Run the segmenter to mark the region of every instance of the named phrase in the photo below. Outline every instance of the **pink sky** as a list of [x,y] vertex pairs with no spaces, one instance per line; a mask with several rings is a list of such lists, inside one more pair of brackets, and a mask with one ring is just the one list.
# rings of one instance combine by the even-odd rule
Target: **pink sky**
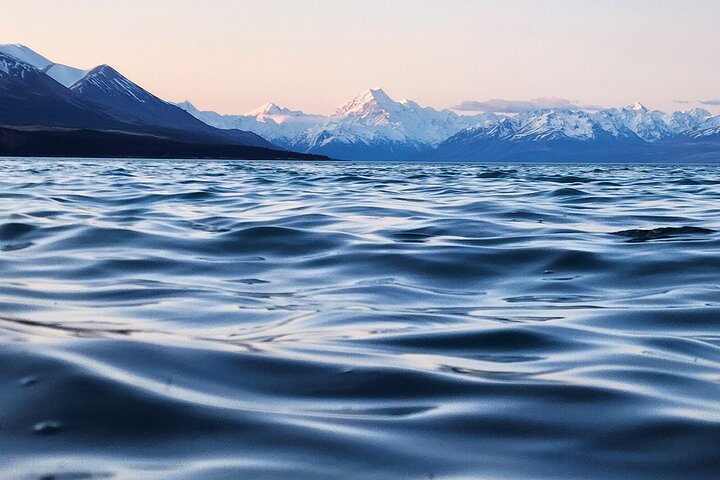
[[[268,101],[309,112],[328,113],[364,89],[379,85],[396,98],[407,97],[439,108],[470,100],[504,99],[521,100],[555,95],[585,104],[620,106],[639,99],[651,108],[674,110],[700,106],[699,100],[720,100],[720,34],[720,2],[713,0],[604,0],[513,0],[393,0],[273,0],[251,1],[209,0],[129,0],[122,2],[106,0],[4,0],[0,43],[23,43],[57,62],[85,68],[106,62],[163,98],[174,101],[189,99],[200,107],[227,113],[244,113]],[[720,106],[705,106],[715,113],[720,113]]]

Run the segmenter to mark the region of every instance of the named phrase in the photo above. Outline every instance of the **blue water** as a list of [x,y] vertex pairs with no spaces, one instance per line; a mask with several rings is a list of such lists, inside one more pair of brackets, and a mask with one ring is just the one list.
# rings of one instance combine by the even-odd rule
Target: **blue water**
[[471,165],[0,159],[0,463],[3,479],[616,479],[716,479],[720,469],[720,176],[717,166]]

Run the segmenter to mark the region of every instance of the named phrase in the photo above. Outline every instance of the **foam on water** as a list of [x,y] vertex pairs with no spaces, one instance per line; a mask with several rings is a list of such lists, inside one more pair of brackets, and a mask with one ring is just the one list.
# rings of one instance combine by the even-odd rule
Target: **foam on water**
[[720,462],[720,185],[717,166],[510,165],[213,162],[204,161],[0,159],[0,466],[8,479],[336,479],[498,479],[717,478]]

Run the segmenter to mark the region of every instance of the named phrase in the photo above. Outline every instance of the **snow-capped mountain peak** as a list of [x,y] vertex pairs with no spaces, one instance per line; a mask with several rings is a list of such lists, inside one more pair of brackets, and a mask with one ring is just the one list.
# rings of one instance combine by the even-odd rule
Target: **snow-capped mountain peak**
[[636,101],[626,107],[624,109],[636,111],[647,112],[648,110],[640,101]]
[[386,119],[392,111],[396,111],[404,106],[400,103],[395,101],[380,88],[379,87],[366,90],[349,102],[339,107],[332,116],[340,118],[362,120],[375,122]]
[[287,115],[300,113],[278,105],[271,102],[269,102],[247,113],[246,115],[256,117],[261,117],[279,115]]

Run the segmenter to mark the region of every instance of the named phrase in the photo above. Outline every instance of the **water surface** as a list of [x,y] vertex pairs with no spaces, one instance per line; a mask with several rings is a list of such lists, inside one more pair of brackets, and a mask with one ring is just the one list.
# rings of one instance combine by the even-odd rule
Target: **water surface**
[[509,165],[212,162],[202,161],[0,159],[0,466],[8,479],[500,479],[717,478],[720,466],[720,179],[717,166]]

